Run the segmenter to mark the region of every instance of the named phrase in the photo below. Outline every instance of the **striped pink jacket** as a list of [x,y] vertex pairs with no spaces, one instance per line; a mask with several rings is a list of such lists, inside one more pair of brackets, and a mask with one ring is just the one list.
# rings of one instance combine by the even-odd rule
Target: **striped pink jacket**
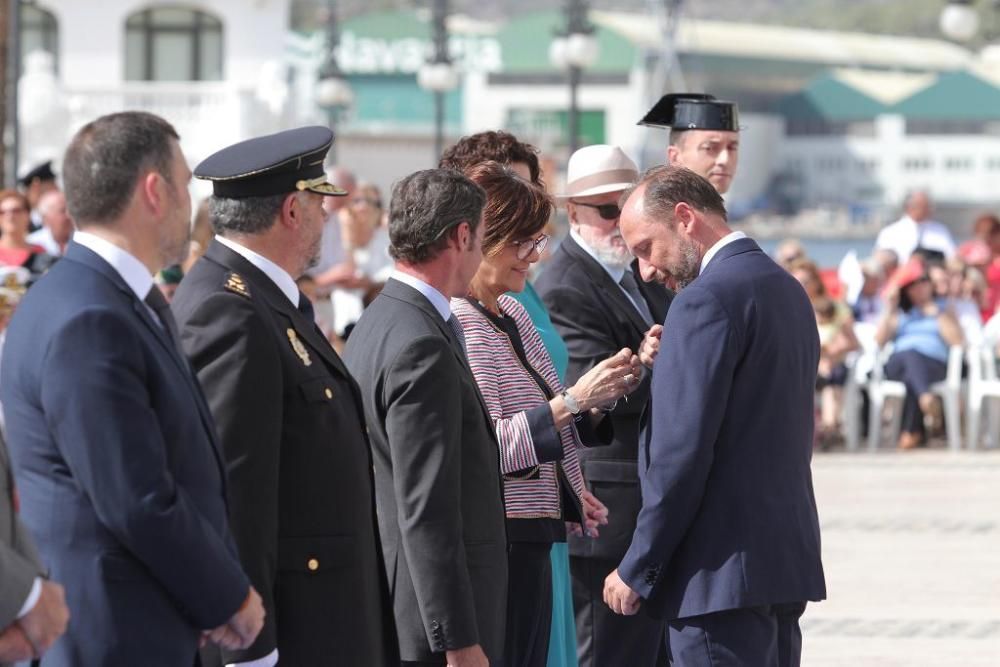
[[[557,465],[561,468],[572,487],[573,494],[579,498],[585,487],[577,451],[581,445],[577,431],[571,423],[558,431],[565,457],[559,462],[539,463],[525,412],[549,401],[530,374],[524,369],[507,336],[465,299],[452,299],[451,306],[463,329],[470,366],[493,420],[500,448],[501,470],[504,476],[504,491],[507,517],[512,518],[560,518],[562,514]],[[526,311],[516,300],[505,295],[498,300],[501,311],[513,318],[520,333],[529,364],[546,382],[554,395],[558,395],[563,389],[550,358]]]

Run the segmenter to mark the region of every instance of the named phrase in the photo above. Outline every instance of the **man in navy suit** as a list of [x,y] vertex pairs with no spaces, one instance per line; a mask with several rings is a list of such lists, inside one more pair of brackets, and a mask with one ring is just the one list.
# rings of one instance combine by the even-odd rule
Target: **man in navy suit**
[[21,500],[21,514],[53,579],[62,582],[74,622],[45,656],[45,666],[134,665],[176,667],[194,665],[199,641],[205,636],[227,647],[248,647],[262,627],[264,614],[260,599],[243,572],[228,528],[223,466],[210,413],[193,372],[179,349],[175,321],[151,277],[158,269],[176,262],[186,253],[190,226],[189,172],[174,129],[163,119],[139,111],[104,116],[83,127],[72,140],[64,159],[64,181],[69,210],[79,229],[64,258],[28,292],[8,328],[0,381],[10,449]]
[[616,614],[635,614],[643,603],[648,613],[668,619],[673,665],[798,665],[802,646],[798,622],[807,601],[825,599],[818,521],[810,471],[814,384],[820,348],[811,304],[798,283],[764,254],[755,242],[728,228],[723,201],[710,182],[682,167],[656,167],[625,195],[620,231],[640,264],[644,280],[657,279],[679,292],[666,317],[661,350],[654,366],[649,420],[639,447],[643,504],[630,547],[620,565],[606,578],[604,599]]

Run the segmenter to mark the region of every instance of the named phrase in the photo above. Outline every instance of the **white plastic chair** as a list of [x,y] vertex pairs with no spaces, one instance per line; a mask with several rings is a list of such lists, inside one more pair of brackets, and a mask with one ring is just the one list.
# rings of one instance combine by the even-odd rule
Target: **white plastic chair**
[[860,447],[861,433],[861,421],[862,389],[868,386],[869,375],[876,363],[878,355],[878,348],[874,337],[875,325],[861,322],[854,322],[854,333],[861,346],[860,350],[848,356],[846,362],[848,373],[843,392],[843,412],[842,421],[847,451],[855,451]]
[[946,379],[931,386],[929,390],[941,397],[944,410],[946,433],[949,448],[953,451],[961,450],[961,413],[962,391],[962,369],[965,356],[963,346],[950,346],[949,351]]
[[[900,382],[884,379],[884,366],[892,352],[892,345],[887,345],[880,351],[868,385],[870,401],[869,426],[869,451],[878,450],[881,432],[883,408],[887,399],[898,399],[900,404],[892,415],[891,443],[897,442],[900,434],[902,417],[901,404],[906,394],[905,385]],[[949,447],[953,450],[959,450],[961,446],[961,414],[963,347],[953,345],[949,350],[946,379],[931,386],[930,390],[942,399],[946,424],[946,433]]]
[[[900,382],[884,379],[884,366],[892,352],[892,344],[887,344],[877,353],[875,362],[867,386],[869,397],[869,420],[868,441],[869,451],[873,452],[878,449],[882,427],[882,415],[886,399],[897,399],[901,403],[905,397],[906,391],[905,385]],[[892,418],[891,442],[897,442],[900,434],[902,418],[902,409],[895,409]]]
[[[983,407],[987,399],[1000,399],[1000,382],[996,368],[996,360],[992,349],[985,346],[973,346],[968,351],[968,392],[967,415],[967,446],[969,450],[978,449]],[[1000,401],[989,401],[989,418],[988,437],[995,447],[1000,437]]]

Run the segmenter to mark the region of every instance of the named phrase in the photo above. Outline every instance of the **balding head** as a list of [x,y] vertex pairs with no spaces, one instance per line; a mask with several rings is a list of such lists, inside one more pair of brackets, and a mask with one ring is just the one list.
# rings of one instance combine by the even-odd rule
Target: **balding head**
[[73,221],[68,215],[65,197],[62,191],[56,189],[45,192],[39,200],[37,208],[42,219],[43,226],[49,229],[54,240],[61,245],[65,245],[71,238],[74,230]]
[[726,224],[726,211],[720,195],[712,184],[692,171],[677,166],[660,166],[647,171],[636,185],[624,193],[620,227],[621,233],[633,255],[639,260],[640,272],[645,281],[657,280],[676,290],[682,289],[698,276],[702,258],[709,248],[731,231]]
[[916,222],[922,222],[929,219],[933,209],[931,199],[928,192],[924,190],[916,190],[908,194],[904,202],[904,209],[907,215]]

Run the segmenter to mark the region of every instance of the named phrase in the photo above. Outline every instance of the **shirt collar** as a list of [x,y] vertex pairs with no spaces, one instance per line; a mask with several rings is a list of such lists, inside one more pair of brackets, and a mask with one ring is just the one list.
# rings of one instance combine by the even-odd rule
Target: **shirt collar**
[[83,231],[76,231],[73,237],[74,242],[89,249],[111,265],[140,300],[144,300],[153,286],[153,279],[147,267],[131,253],[97,235]]
[[729,244],[747,237],[745,233],[741,231],[734,231],[717,241],[703,256],[699,272],[703,272],[709,263],[723,247]]
[[614,267],[607,264],[599,257],[593,249],[574,229],[570,229],[569,235],[577,244],[601,266],[609,275],[616,284],[620,283],[627,267]]
[[272,261],[261,255],[232,240],[216,235],[215,240],[240,255],[271,279],[283,294],[287,297],[294,307],[298,308],[299,302],[299,290],[295,281],[289,273]]
[[443,320],[447,322],[451,316],[451,312],[449,300],[437,289],[420,279],[396,269],[392,273],[390,277],[411,287],[419,292],[428,300],[441,316]]

